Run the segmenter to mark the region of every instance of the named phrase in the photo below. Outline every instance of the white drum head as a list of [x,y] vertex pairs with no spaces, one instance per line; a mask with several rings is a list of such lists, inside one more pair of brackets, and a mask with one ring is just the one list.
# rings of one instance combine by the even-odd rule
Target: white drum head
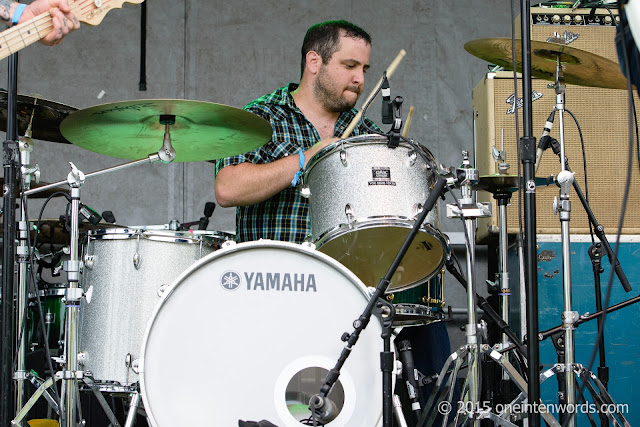
[[[215,252],[197,262],[176,280],[157,307],[148,325],[143,343],[140,373],[142,395],[151,423],[157,427],[173,427],[180,425],[237,426],[239,420],[252,421],[267,420],[279,426],[298,427],[302,425],[293,414],[302,407],[291,395],[311,397],[296,388],[301,372],[316,367],[332,369],[345,346],[340,338],[344,332],[353,332],[353,323],[363,311],[368,301],[367,290],[357,277],[330,257],[303,246],[279,242],[259,241],[230,246]],[[380,320],[373,316],[342,369],[339,383],[329,395],[340,388],[344,394],[339,415],[327,426],[375,426],[381,417],[382,389],[379,355],[382,348]]]

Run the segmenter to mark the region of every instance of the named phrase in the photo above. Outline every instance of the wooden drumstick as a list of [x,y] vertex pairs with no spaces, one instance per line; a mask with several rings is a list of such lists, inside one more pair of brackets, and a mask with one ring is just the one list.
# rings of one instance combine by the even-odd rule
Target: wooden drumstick
[[[402,49],[394,60],[389,66],[386,71],[387,78],[390,78],[399,64],[406,54],[406,50]],[[352,132],[362,116],[362,111],[358,111],[356,115],[352,120],[349,125],[341,136],[341,140],[347,138]],[[382,82],[382,78],[380,78],[376,85],[375,84],[374,89],[369,96],[362,105],[367,105],[375,96],[377,94],[376,89],[380,86]]]
[[411,123],[413,113],[414,109],[414,106],[412,105],[409,110],[405,123],[401,136],[405,138],[409,135],[408,134]]

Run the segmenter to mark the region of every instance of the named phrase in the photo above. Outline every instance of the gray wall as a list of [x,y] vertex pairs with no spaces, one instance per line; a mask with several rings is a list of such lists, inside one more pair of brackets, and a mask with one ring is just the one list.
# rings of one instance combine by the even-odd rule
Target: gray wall
[[[490,0],[481,3],[458,0],[445,1],[403,0],[390,1],[336,0],[318,2],[285,0],[243,1],[147,0],[148,14],[147,43],[147,91],[138,91],[141,5],[124,4],[123,9],[111,11],[98,27],[84,26],[66,39],[62,45],[51,48],[36,44],[20,52],[19,94],[37,93],[45,98],[82,109],[104,103],[147,98],[173,98],[205,101],[241,107],[253,99],[299,78],[299,48],[306,29],[312,24],[329,19],[347,19],[365,27],[373,37],[371,64],[363,94],[369,94],[383,71],[403,48],[408,53],[391,80],[392,94],[404,96],[406,106],[415,105],[410,135],[430,149],[438,162],[448,166],[460,164],[462,150],[473,151],[471,92],[487,70],[486,62],[465,53],[463,43],[477,38],[510,36],[510,2]],[[172,219],[186,222],[199,219],[206,201],[214,201],[214,167],[210,162],[147,165],[89,179],[82,188],[82,201],[98,211],[113,210],[119,225],[163,224]],[[85,173],[120,164],[122,160],[87,151],[75,146],[37,140],[31,162],[40,164],[43,181],[53,182],[66,179],[70,160]],[[218,207],[208,229],[234,231],[234,209],[223,209]],[[441,201],[442,231],[453,234],[463,231],[461,221],[446,220],[446,212]],[[447,284],[447,301],[456,307],[464,307],[464,297],[453,284]],[[62,213],[63,205],[57,201],[45,210],[45,217],[56,218]],[[28,216],[36,218],[40,205],[39,200],[31,200]],[[379,103],[375,103],[369,116],[379,124]],[[483,282],[487,272],[479,266],[478,277]],[[6,82],[6,66],[1,69],[0,81]],[[110,141],[95,141],[98,147]],[[459,250],[459,258],[464,261],[464,252]],[[163,141],[158,134],[158,149]]]
[[[510,29],[510,7],[508,2],[490,1],[473,10],[468,1],[338,1],[306,2],[281,0],[232,2],[147,0],[148,15],[147,38],[147,91],[139,91],[140,5],[124,4],[123,9],[110,11],[99,26],[84,26],[58,46],[51,48],[36,44],[20,51],[19,94],[37,93],[47,99],[82,109],[104,103],[147,98],[170,98],[206,101],[240,107],[255,98],[299,77],[299,49],[305,30],[312,24],[323,20],[343,18],[361,25],[373,36],[372,65],[364,92],[369,95],[382,72],[403,48],[408,53],[391,80],[392,94],[405,97],[405,106],[415,105],[410,135],[430,149],[440,164],[455,165],[460,164],[460,150],[473,150],[471,92],[486,70],[486,63],[465,52],[463,46],[466,41],[482,37],[508,36]],[[99,211],[111,208],[120,224],[162,224],[171,219],[188,221],[200,218],[205,201],[213,200],[213,164],[200,162],[186,164],[148,165],[86,180],[82,196],[83,202]],[[119,164],[121,160],[92,153],[74,146],[37,141],[31,162],[40,164],[43,180],[51,182],[65,179],[69,160],[85,173]],[[209,228],[221,230],[234,230],[234,210],[218,208]],[[461,231],[460,224],[443,220],[443,230]],[[379,106],[376,102],[369,115],[379,123]],[[6,65],[0,77],[6,88]],[[58,213],[52,208],[48,215],[56,217]],[[96,141],[97,147],[109,141]]]

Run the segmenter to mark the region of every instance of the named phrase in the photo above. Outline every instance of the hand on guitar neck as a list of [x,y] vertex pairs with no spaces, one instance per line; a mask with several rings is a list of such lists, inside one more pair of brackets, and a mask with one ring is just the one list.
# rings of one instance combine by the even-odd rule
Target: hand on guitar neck
[[[50,14],[52,27],[50,31],[40,39],[40,42],[46,45],[53,45],[61,43],[63,38],[70,32],[80,28],[80,23],[77,17],[72,12],[67,0],[36,0],[24,7],[17,2],[0,0],[0,18],[6,25],[11,26],[13,22],[23,23],[48,12]],[[21,13],[17,18],[16,13]]]
[[[0,32],[0,60],[37,41],[50,45],[59,44],[64,36],[70,32],[80,27],[80,22],[92,25],[99,25],[110,10],[122,8],[123,3],[141,4],[144,0],[111,0],[107,1],[91,0],[35,0],[27,6],[10,0],[0,0],[0,21],[11,27],[4,31]],[[17,21],[16,25],[12,24]]]

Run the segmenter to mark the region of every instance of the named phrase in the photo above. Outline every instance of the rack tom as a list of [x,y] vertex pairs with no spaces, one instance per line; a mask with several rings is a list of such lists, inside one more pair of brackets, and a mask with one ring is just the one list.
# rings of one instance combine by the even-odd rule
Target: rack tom
[[[302,194],[309,197],[312,239],[320,251],[339,261],[353,272],[368,286],[375,286],[387,272],[414,224],[435,182],[433,167],[436,159],[423,145],[401,142],[397,148],[389,148],[387,136],[375,135],[361,135],[332,143],[312,157],[302,175]],[[448,250],[447,238],[439,231],[440,224],[437,204],[427,216],[392,279],[389,291],[408,289],[424,283],[441,270]]]

